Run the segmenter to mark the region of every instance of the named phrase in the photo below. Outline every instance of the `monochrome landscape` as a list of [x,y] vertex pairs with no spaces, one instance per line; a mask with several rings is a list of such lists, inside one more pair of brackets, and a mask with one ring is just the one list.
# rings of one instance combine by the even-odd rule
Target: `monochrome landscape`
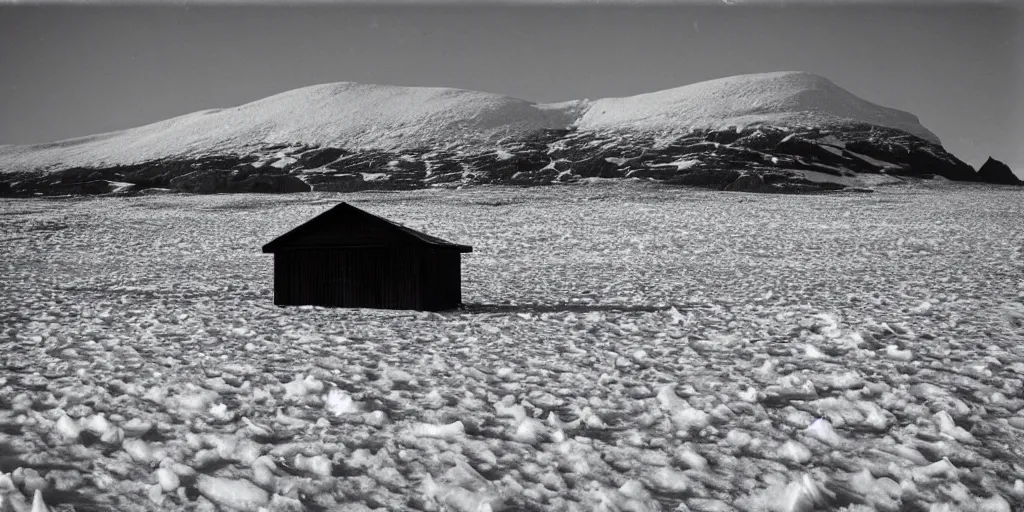
[[230,109],[203,111],[134,129],[41,145],[0,147],[0,194],[12,196],[67,194],[118,194],[173,190],[198,193],[399,190],[484,184],[537,185],[572,182],[587,178],[628,178],[748,192],[807,192],[849,188],[866,189],[876,184],[900,182],[903,177],[1023,185],[1009,168],[996,162],[976,170],[944,150],[940,141],[911,114],[864,101],[822,76],[803,72],[778,72],[729,77],[633,97],[537,104],[514,98],[466,90],[336,83],[302,88]]
[[[730,76],[632,96],[544,103],[464,89],[333,82],[286,91],[257,101],[179,116],[145,126],[49,143],[0,146],[0,476],[0,512],[93,511],[291,511],[868,512],[1010,512],[1024,509],[1024,184],[996,157],[975,168],[956,156],[912,113],[866,101],[819,73],[780,71]],[[461,255],[461,307],[440,312],[274,305],[275,263],[260,247],[342,202],[473,251]]]
[[452,241],[473,241],[474,253],[463,258],[465,310],[441,313],[274,307],[270,260],[255,248],[338,201],[337,194],[164,196],[8,200],[3,207],[4,373],[0,380],[3,485],[81,510],[369,510],[849,510],[1014,510],[1024,502],[1024,358],[1020,344],[1024,314],[1024,261],[1019,190],[928,181],[884,187],[872,194],[802,195],[739,194],[594,179],[579,186],[371,192],[344,195],[350,203]]

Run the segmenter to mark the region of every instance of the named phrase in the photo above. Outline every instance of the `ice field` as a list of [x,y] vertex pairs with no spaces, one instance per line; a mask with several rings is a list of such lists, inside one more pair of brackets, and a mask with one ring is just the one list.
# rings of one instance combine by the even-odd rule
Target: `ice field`
[[[726,193],[628,183],[593,183],[573,186],[345,194],[156,196],[0,201],[0,498],[12,511],[31,510],[33,499],[50,510],[239,510],[824,511],[1013,511],[1024,506],[1024,196],[1016,189],[934,183],[880,187],[874,194],[779,196]],[[439,313],[275,307],[272,303],[271,258],[259,246],[341,201],[475,250],[463,258],[463,310]]]

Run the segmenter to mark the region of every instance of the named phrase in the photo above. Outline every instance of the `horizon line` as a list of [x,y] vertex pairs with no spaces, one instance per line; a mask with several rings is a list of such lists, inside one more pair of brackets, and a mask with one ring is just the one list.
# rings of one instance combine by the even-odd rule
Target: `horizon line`
[[918,7],[924,9],[938,7],[1006,7],[1024,10],[1024,5],[1014,0],[0,0],[0,6],[63,6],[86,7],[131,7],[160,6],[168,7],[245,6],[258,7],[345,6],[458,7],[487,6],[502,7],[593,7],[597,6],[622,7],[685,7],[689,6],[754,7]]

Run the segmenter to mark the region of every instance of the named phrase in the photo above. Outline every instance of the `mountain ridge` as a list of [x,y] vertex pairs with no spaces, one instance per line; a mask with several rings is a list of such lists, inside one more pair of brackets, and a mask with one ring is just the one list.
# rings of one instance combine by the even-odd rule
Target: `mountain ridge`
[[[543,104],[491,93],[444,87],[410,87],[337,82],[297,88],[233,107],[203,110],[133,128],[36,145],[0,147],[0,158],[9,157],[7,166],[22,170],[44,168],[59,162],[75,165],[128,164],[149,159],[218,152],[270,144],[299,141],[310,144],[395,149],[446,141],[485,144],[507,136],[513,137],[546,129],[677,131],[691,127],[717,128],[725,124],[751,124],[768,121],[778,125],[799,120],[811,124],[828,116],[837,120],[848,119],[901,129],[937,143],[939,139],[918,123],[914,115],[861,100],[823,77],[806,72],[775,72],[727,77],[635,96]],[[839,100],[830,104],[828,97],[812,102],[786,102],[797,95],[823,91]],[[850,101],[878,118],[870,119],[849,108]],[[33,154],[33,150],[51,150],[57,154]],[[763,112],[756,112],[753,105],[761,105]]]
[[[985,181],[973,168],[945,152],[938,138],[911,113],[867,102],[818,74],[791,71],[732,76],[634,96],[543,104],[490,93],[442,87],[410,87],[337,82],[294,89],[235,107],[204,110],[130,129],[37,145],[0,147],[0,194],[45,194],[78,189],[96,193],[157,188],[197,191],[284,191],[418,187],[482,183],[545,184],[591,177],[630,177],[728,186],[741,175],[786,176],[774,183],[825,188],[850,186],[857,173],[939,176],[958,181]],[[701,173],[716,174],[714,178],[693,178]],[[821,181],[821,173],[841,178]],[[689,166],[668,164],[695,161]]]

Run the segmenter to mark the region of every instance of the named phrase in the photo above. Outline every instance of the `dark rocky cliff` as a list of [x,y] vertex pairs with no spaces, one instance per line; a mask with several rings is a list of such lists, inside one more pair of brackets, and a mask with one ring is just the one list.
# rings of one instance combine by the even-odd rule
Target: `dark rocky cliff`
[[503,142],[492,148],[428,147],[398,151],[279,144],[246,154],[213,155],[200,158],[170,158],[128,166],[76,168],[40,173],[25,172],[0,175],[0,196],[130,193],[159,189],[196,193],[286,193],[312,191],[400,190],[440,186],[448,187],[493,184],[533,186],[572,182],[587,178],[631,178],[716,189],[755,192],[799,193],[841,189],[886,181],[884,177],[930,179],[937,176],[955,181],[1021,184],[1006,166],[990,159],[979,172],[931,142],[899,130],[868,125],[795,129],[764,126],[739,130],[697,130],[681,136],[665,137],[636,133],[550,130]]

